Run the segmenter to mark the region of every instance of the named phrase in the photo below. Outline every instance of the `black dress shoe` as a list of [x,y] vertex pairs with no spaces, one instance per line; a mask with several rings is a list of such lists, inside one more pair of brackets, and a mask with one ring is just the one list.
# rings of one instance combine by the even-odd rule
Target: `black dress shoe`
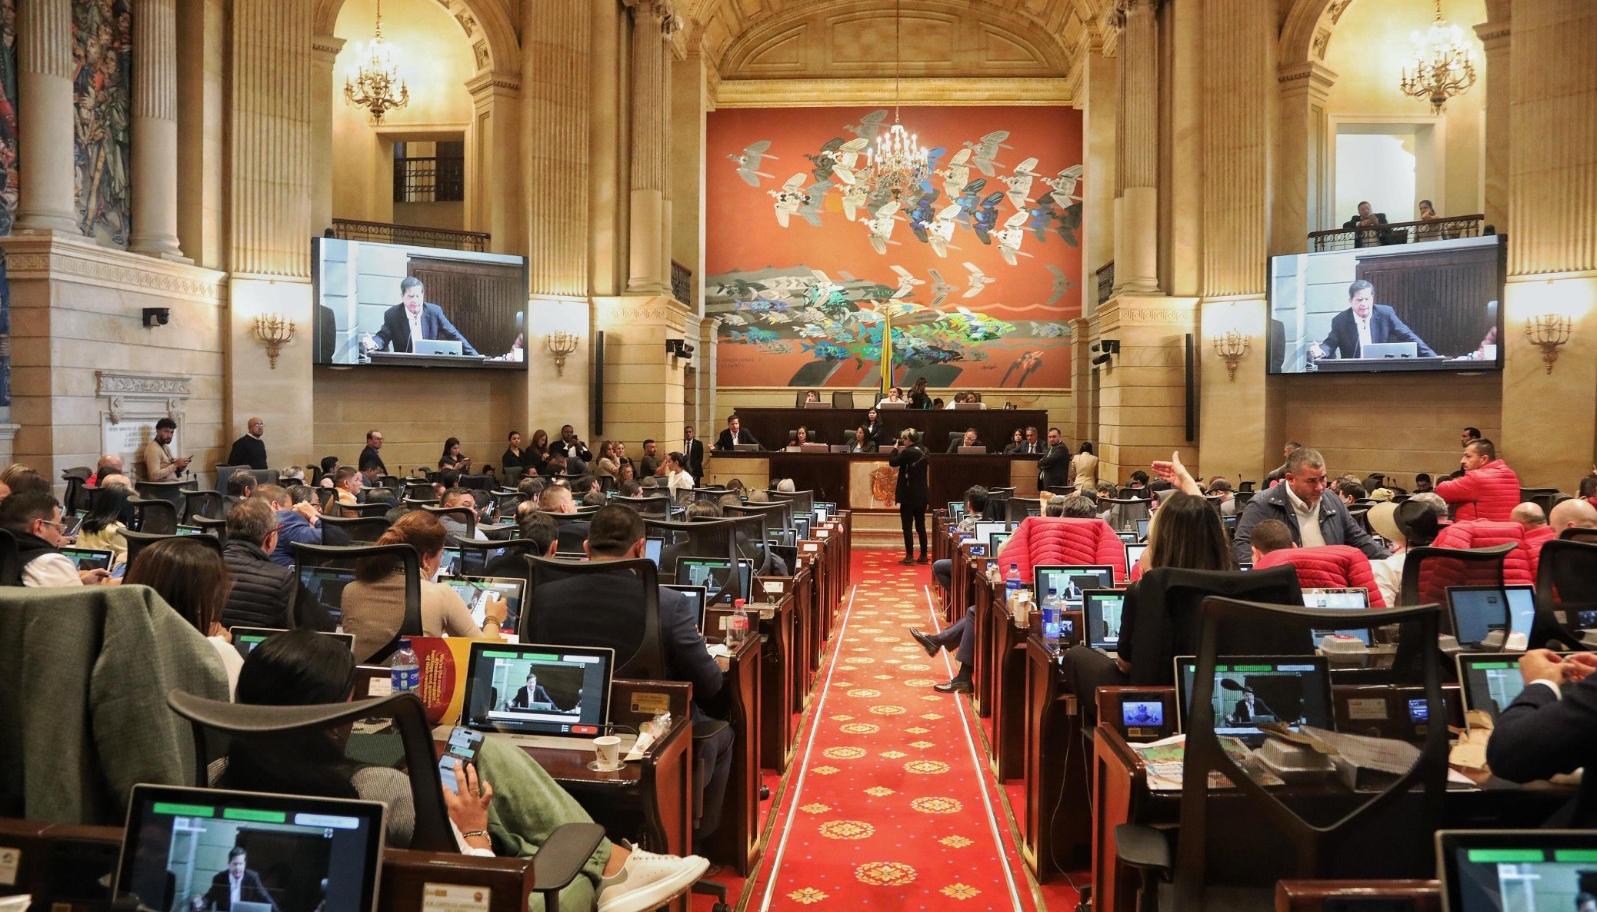
[[969,693],[973,690],[972,682],[967,679],[962,679],[957,677],[946,682],[933,685],[934,690],[941,693]]
[[923,552],[918,558],[916,562],[922,564],[929,563],[929,557]]
[[935,657],[940,648],[936,642],[931,639],[928,635],[914,628],[909,628],[909,633],[925,650],[929,656]]
[[902,565],[913,565],[915,562],[913,557],[907,555],[898,562]]

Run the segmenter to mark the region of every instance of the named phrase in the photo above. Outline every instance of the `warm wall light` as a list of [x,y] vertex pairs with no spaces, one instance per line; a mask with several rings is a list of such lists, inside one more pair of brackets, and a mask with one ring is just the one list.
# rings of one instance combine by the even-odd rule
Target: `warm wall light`
[[1234,330],[1229,330],[1213,338],[1213,344],[1216,354],[1224,360],[1228,369],[1229,380],[1234,381],[1240,360],[1247,355],[1251,343],[1247,336]]
[[254,335],[265,345],[271,369],[275,370],[277,360],[282,346],[291,342],[295,334],[296,328],[293,322],[285,319],[281,314],[263,314],[255,318]]
[[555,331],[545,335],[545,346],[552,356],[557,370],[557,374],[563,375],[563,369],[567,356],[574,352],[578,343],[578,338],[574,333],[563,331]]
[[1525,332],[1527,340],[1541,349],[1547,375],[1551,373],[1558,356],[1559,349],[1569,341],[1572,329],[1572,321],[1570,316],[1562,314],[1544,313],[1526,319]]

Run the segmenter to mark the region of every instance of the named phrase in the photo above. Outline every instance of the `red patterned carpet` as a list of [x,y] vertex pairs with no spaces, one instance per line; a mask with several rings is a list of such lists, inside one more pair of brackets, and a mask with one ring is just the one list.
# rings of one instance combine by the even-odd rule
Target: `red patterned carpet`
[[[907,626],[935,627],[927,593],[929,568],[899,566],[897,551],[855,551],[855,588],[843,609],[799,743],[797,758],[778,797],[774,825],[759,869],[745,886],[738,908],[750,910],[846,909],[915,910],[1037,910],[1043,907],[1013,845],[1006,800],[989,773],[968,698],[935,693],[930,686],[952,675],[952,658],[942,655],[930,660],[906,633]],[[1048,904],[1057,911],[1073,909],[1075,895],[1049,889]]]

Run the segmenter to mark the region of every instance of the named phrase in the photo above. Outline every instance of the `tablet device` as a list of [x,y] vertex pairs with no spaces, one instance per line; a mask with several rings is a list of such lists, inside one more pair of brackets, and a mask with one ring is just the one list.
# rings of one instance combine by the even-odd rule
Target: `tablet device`
[[1440,830],[1435,833],[1438,873],[1443,889],[1443,907],[1446,912],[1509,912],[1513,910],[1562,910],[1586,912],[1574,904],[1580,893],[1597,895],[1597,838],[1592,831],[1538,829],[1534,830]]

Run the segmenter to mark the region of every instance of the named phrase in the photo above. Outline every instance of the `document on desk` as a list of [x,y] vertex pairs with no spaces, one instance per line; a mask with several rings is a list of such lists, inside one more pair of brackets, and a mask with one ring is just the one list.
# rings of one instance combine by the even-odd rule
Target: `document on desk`
[[[1298,733],[1304,740],[1332,758],[1339,776],[1348,787],[1357,791],[1379,791],[1410,770],[1419,761],[1420,749],[1407,741],[1334,732],[1304,725]],[[1448,788],[1473,788],[1476,784],[1455,770],[1448,768]]]
[[[1182,791],[1184,772],[1185,734],[1179,734],[1155,742],[1129,745],[1143,762],[1149,789],[1157,792]],[[1266,786],[1282,785],[1284,780],[1253,762],[1249,749],[1238,738],[1222,736],[1219,740],[1227,755],[1242,768],[1249,771],[1256,782]],[[1209,788],[1231,788],[1233,784],[1222,774],[1211,770],[1209,777]]]

